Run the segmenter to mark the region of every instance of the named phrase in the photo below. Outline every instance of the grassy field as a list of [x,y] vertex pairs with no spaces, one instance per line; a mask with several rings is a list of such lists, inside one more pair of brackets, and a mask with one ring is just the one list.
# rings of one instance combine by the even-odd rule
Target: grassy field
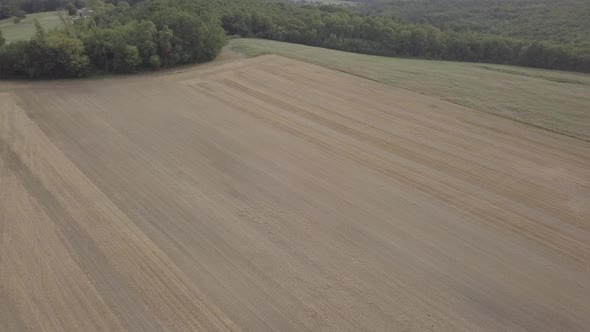
[[34,33],[34,19],[37,19],[45,29],[49,29],[57,27],[61,25],[61,22],[58,16],[57,12],[43,12],[45,13],[28,14],[27,17],[17,24],[14,23],[12,18],[0,20],[0,29],[3,33],[6,40],[10,42],[13,41],[29,39]]
[[461,105],[585,140],[590,142],[590,75],[519,67],[484,64],[394,58],[364,55],[273,41],[250,39],[231,40],[230,48],[248,56],[255,56],[263,54],[276,54],[301,60],[346,72],[452,102]]

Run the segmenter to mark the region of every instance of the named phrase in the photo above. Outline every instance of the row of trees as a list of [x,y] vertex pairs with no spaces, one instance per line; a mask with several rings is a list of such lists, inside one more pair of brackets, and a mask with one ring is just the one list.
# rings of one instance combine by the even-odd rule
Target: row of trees
[[382,15],[359,14],[358,9],[324,5],[309,5],[261,0],[135,0],[130,3],[120,0],[85,0],[86,5],[92,8],[95,14],[92,18],[72,21],[63,16],[64,29],[46,32],[38,25],[35,37],[29,41],[16,42],[0,46],[0,76],[53,77],[78,77],[94,72],[131,72],[144,68],[155,69],[174,65],[207,61],[213,59],[224,45],[226,34],[271,39],[369,54],[522,65],[543,68],[590,72],[590,53],[588,49],[547,42],[525,40],[479,33],[444,30],[428,24],[409,23]]
[[434,59],[481,62],[520,65],[551,69],[557,69],[590,72],[590,50],[548,42],[523,40],[507,37],[469,32],[459,32],[451,30],[443,30],[428,24],[418,24],[408,23],[383,16],[360,15],[349,8],[330,6],[297,6],[277,3],[265,4],[263,8],[248,5],[238,6],[222,15],[222,24],[228,33],[304,44],[362,53],[391,56],[418,57]]
[[141,11],[133,10],[127,2],[120,1],[117,5],[107,4],[100,0],[88,1],[96,14],[92,19],[80,19],[72,22],[66,15],[61,16],[65,28],[46,32],[36,21],[36,34],[31,40],[0,44],[0,77],[56,78],[65,77],[78,77],[97,72],[130,73],[145,68],[156,69],[181,64],[209,61],[215,58],[225,42],[225,34],[218,20],[205,14],[199,15],[170,6],[160,11],[145,10]]
[[70,37],[63,33],[55,33],[47,34],[37,22],[36,26],[37,32],[34,38],[28,41],[21,41],[8,44],[0,43],[0,77],[25,75],[31,78],[44,76],[53,77],[75,77],[83,75],[88,71],[89,59],[84,53],[84,48],[82,42],[78,39]]

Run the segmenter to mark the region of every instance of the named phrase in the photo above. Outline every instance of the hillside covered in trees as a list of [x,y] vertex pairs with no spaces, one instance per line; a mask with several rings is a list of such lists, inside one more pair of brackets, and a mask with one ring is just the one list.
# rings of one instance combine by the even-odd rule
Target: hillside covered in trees
[[[256,37],[369,54],[448,60],[499,63],[544,68],[590,72],[590,48],[583,43],[518,38],[467,28],[445,27],[417,18],[412,21],[409,14],[403,17],[388,10],[389,5],[373,4],[349,7],[260,0],[157,0],[115,1],[89,0],[69,5],[52,0],[56,6],[87,6],[95,10],[92,18],[72,20],[63,16],[64,29],[45,32],[39,25],[33,40],[3,43],[0,35],[0,73],[2,77],[18,76],[31,77],[77,77],[96,72],[132,72],[145,68],[155,69],[181,64],[207,61],[213,59],[224,45],[227,36]],[[20,3],[50,0],[10,0]]]
[[461,32],[469,31],[531,40],[546,41],[576,46],[590,46],[590,1],[585,0],[435,0],[356,0],[366,5],[355,7],[362,13],[368,15],[385,15],[414,23],[428,23],[444,30],[451,30]]
[[369,6],[338,6],[306,4],[297,6],[273,2],[269,3],[246,0],[231,1],[231,8],[226,9],[222,18],[224,28],[228,33],[297,43],[368,54],[462,61],[499,63],[544,68],[590,72],[590,48],[583,45],[577,45],[510,37],[466,30],[442,29],[431,24],[412,22],[391,15],[386,12],[371,13],[366,11]]

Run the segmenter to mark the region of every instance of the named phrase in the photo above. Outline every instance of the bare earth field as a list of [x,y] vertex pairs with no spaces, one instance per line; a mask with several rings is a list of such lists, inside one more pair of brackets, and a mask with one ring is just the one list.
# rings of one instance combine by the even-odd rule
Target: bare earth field
[[239,38],[231,40],[228,47],[238,53],[249,57],[267,54],[279,55],[341,71],[464,106],[475,110],[493,114],[523,123],[590,142],[590,74],[579,73],[492,64],[398,58],[381,56],[374,56],[262,39]]
[[0,84],[0,324],[3,330],[106,330],[235,330],[530,331],[585,331],[590,325],[590,143],[578,140],[326,68],[277,56],[264,56],[171,73],[99,80]]

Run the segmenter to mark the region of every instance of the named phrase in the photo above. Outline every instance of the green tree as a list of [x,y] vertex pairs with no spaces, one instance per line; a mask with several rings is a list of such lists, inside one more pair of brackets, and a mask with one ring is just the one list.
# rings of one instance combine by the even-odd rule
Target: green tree
[[22,55],[25,63],[24,70],[26,74],[29,78],[35,78],[48,76],[48,73],[52,72],[54,66],[54,62],[51,56],[52,56],[45,39],[33,38],[25,44],[25,47]]
[[40,40],[44,40],[46,36],[46,34],[45,30],[37,19],[34,19],[34,26],[35,32],[34,39]]
[[68,13],[71,16],[76,15],[77,11],[77,10],[74,4],[72,3],[68,3],[65,7],[65,9]]
[[149,59],[149,63],[152,70],[156,70],[160,68],[161,67],[161,63],[160,58],[158,55],[151,55]]
[[222,22],[223,29],[230,35],[250,36],[250,28],[248,23],[243,15],[234,14],[232,15],[225,15],[221,18]]
[[423,56],[426,54],[427,44],[427,33],[421,27],[417,27],[412,30],[410,34],[409,47],[409,54],[413,56]]
[[4,78],[16,76],[23,76],[27,75],[26,69],[27,67],[27,60],[25,56],[26,52],[26,48],[29,42],[27,41],[17,41],[5,45],[4,47],[0,48],[0,78]]
[[113,65],[113,70],[117,72],[128,73],[135,72],[137,68],[141,63],[142,61],[137,47],[132,45],[124,45],[116,51],[114,60]]
[[20,9],[17,9],[16,11],[15,9],[14,16],[17,18],[23,19],[26,18],[26,12]]
[[141,22],[133,21],[120,28],[121,31],[127,44],[136,46],[143,63],[148,64],[150,56],[157,54],[157,49],[158,49],[156,41],[158,31],[155,26],[151,21],[143,21]]
[[167,26],[172,30],[174,34],[171,41],[173,52],[172,57],[175,63],[188,63],[208,61],[214,59],[224,45],[226,40],[224,31],[219,21],[207,15],[198,15],[188,12],[181,11],[175,8],[170,9],[154,13],[151,18],[157,26]]
[[3,19],[11,17],[14,10],[14,5],[10,3],[1,3],[0,6],[0,19]]
[[160,31],[158,31],[157,41],[158,53],[160,58],[161,64],[166,67],[174,64],[172,60],[172,56],[173,48],[172,44],[173,32],[167,25],[164,25]]
[[91,32],[84,35],[83,41],[86,53],[89,57],[91,62],[98,68],[100,68],[107,72],[111,70],[112,64],[118,51],[125,43],[119,31],[112,29],[104,28],[102,29],[93,29]]
[[130,8],[130,6],[128,2],[124,1],[121,1],[117,3],[117,10],[121,12],[127,12]]
[[253,35],[258,36],[262,36],[269,32],[273,30],[273,24],[270,18],[267,16],[256,13],[253,13],[250,18],[250,31]]
[[51,72],[47,73],[50,77],[80,77],[86,75],[89,70],[89,66],[90,62],[88,56],[86,56],[83,44],[81,40],[69,36],[62,32],[55,32],[57,33],[52,33],[47,36],[47,45],[51,59],[54,63]]

